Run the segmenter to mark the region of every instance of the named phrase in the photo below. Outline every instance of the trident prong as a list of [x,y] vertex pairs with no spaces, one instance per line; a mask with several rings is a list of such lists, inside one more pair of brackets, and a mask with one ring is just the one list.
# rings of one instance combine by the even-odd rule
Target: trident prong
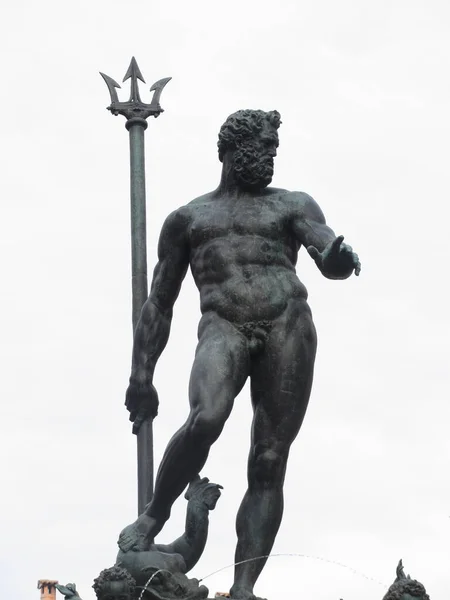
[[131,90],[129,102],[137,102],[141,103],[141,99],[139,94],[138,83],[138,79],[145,83],[145,81],[141,73],[136,60],[134,56],[133,56],[127,71],[123,79],[123,83],[124,82],[131,78]]
[[107,85],[110,93],[111,101],[112,103],[116,103],[119,102],[118,97],[118,95],[115,89],[116,88],[121,88],[121,86],[114,80],[112,78],[101,72],[100,73]]
[[107,85],[110,93],[111,103],[107,108],[115,115],[121,114],[127,118],[127,128],[130,121],[136,122],[136,118],[144,122],[150,116],[158,117],[163,111],[160,105],[160,98],[162,91],[165,86],[171,79],[171,77],[159,80],[149,89],[155,93],[150,104],[142,102],[139,91],[138,80],[145,82],[134,56],[131,61],[123,80],[124,82],[131,78],[131,86],[130,97],[127,102],[119,102],[118,95],[116,89],[121,87],[116,81],[103,73],[100,73]]
[[162,113],[163,109],[161,108],[159,103],[162,91],[167,84],[167,83],[173,78],[169,77],[161,79],[155,83],[151,86],[150,91],[154,91],[154,94],[152,98],[151,105],[159,108]]

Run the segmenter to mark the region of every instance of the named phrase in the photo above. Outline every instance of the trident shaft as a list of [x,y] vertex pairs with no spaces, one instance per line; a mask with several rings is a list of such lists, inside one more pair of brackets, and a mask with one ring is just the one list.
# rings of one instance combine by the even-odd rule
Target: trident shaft
[[[119,102],[117,91],[120,86],[117,82],[107,75],[100,73],[108,87],[112,103],[107,107],[113,115],[123,115],[127,119],[125,125],[129,132],[130,154],[131,234],[132,264],[132,320],[134,333],[144,303],[148,295],[146,243],[146,204],[144,132],[148,124],[146,119],[150,116],[158,117],[163,111],[159,103],[162,90],[171,78],[165,78],[158,81],[149,89],[154,92],[150,105],[142,102],[139,92],[138,80],[145,83],[134,56],[123,80],[131,79],[130,99],[126,102]],[[146,505],[150,502],[153,494],[153,415],[141,424],[137,436],[138,505],[138,514],[142,514]]]

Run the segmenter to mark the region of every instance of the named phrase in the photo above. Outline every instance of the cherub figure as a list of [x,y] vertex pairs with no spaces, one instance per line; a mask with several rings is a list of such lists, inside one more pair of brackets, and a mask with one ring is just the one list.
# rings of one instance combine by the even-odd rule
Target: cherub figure
[[124,569],[116,566],[103,570],[95,580],[93,587],[98,600],[134,600],[136,597],[136,583],[130,574]]
[[187,578],[185,574],[195,566],[202,554],[207,540],[209,521],[209,511],[213,510],[221,493],[221,486],[210,482],[209,479],[197,476],[189,486],[185,496],[188,501],[185,531],[183,535],[170,544],[154,544],[151,535],[151,521],[145,512],[132,524],[126,527],[121,533],[118,541],[119,549],[116,566],[126,569],[134,579],[138,587],[143,588],[148,584],[146,597],[153,597],[158,600],[165,598],[206,598],[209,590],[204,586],[199,586],[198,580]]

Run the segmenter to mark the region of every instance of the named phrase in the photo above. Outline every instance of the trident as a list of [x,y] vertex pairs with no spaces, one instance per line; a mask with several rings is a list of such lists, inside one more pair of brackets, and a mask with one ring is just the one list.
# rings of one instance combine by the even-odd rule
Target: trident
[[[139,92],[138,79],[146,83],[133,56],[123,81],[131,79],[131,92],[128,102],[120,102],[116,89],[121,87],[117,82],[107,75],[100,73],[108,87],[112,103],[106,108],[115,116],[121,114],[127,119],[125,126],[129,132],[130,150],[130,177],[131,223],[132,275],[132,320],[134,333],[142,307],[148,296],[146,241],[146,209],[144,132],[148,125],[146,119],[150,116],[158,117],[163,111],[159,103],[162,90],[172,77],[165,78],[155,82],[149,90],[154,92],[150,105],[142,102]],[[138,507],[138,514],[142,514],[153,495],[153,433],[152,426],[154,414],[142,423],[137,434]]]

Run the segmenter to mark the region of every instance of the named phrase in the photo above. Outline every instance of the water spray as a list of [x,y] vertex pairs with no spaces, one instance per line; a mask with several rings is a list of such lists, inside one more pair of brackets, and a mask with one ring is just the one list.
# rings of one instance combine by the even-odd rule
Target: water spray
[[210,577],[220,572],[238,565],[253,561],[277,557],[298,557],[316,560],[335,565],[349,570],[354,574],[364,578],[369,581],[373,582],[387,589],[389,586],[382,582],[342,563],[324,558],[297,553],[280,553],[278,554],[270,554],[251,558],[227,565],[217,570],[210,573],[199,580],[201,582]]

